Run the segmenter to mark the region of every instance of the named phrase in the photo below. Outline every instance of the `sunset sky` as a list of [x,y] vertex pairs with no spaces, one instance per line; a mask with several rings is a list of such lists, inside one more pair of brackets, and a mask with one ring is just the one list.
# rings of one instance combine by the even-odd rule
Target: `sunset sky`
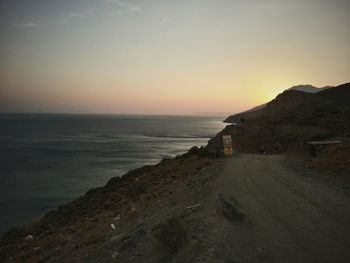
[[350,0],[119,0],[2,0],[0,7],[0,112],[52,112],[138,114],[193,114],[222,112],[232,113],[246,109],[270,100],[283,90],[298,84],[311,84],[317,86],[336,85],[350,81]]

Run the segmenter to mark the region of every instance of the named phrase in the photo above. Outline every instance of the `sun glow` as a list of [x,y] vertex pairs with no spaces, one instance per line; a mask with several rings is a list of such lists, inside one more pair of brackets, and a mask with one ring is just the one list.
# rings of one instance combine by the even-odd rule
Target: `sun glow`
[[249,87],[253,92],[252,97],[255,102],[259,104],[265,103],[275,98],[278,94],[282,92],[286,89],[295,85],[300,82],[303,78],[297,74],[290,71],[274,69],[272,70],[265,70],[259,74],[257,74],[257,77],[249,83]]
[[[177,1],[131,1],[134,5],[119,4],[115,1],[58,1],[57,5],[46,4],[44,8],[39,1],[29,1],[34,7],[26,9],[17,9],[19,0],[12,0],[1,8],[3,21],[0,49],[2,55],[0,63],[0,111],[35,112],[71,112],[179,114],[192,114],[200,112],[220,112],[235,113],[269,101],[291,86],[302,84],[310,84],[317,86],[335,85],[347,82],[350,74],[350,59],[348,1],[305,1],[301,4],[291,0],[281,1],[205,1],[205,5],[197,1],[189,0],[182,4]],[[299,17],[295,19],[295,12]]]

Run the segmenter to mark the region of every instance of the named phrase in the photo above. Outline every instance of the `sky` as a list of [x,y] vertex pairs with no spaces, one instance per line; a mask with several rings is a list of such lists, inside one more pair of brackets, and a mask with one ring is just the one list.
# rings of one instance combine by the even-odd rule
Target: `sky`
[[350,0],[142,0],[0,0],[0,112],[47,112],[80,113],[147,114],[176,114],[235,113],[269,101],[285,89],[298,84],[309,84],[319,87],[350,82]]

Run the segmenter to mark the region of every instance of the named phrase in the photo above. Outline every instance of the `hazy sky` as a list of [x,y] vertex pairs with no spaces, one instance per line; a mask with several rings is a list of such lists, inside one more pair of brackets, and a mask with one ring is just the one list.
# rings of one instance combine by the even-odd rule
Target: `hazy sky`
[[208,112],[224,112],[231,113],[266,102],[288,87],[299,84],[312,84],[318,86],[335,85],[350,81],[350,0],[142,0],[0,0],[0,111],[35,112],[133,113],[154,114],[190,114]]

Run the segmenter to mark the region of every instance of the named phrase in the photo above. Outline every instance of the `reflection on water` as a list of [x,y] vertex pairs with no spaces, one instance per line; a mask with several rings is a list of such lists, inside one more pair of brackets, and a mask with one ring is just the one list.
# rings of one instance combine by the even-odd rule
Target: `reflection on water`
[[90,188],[104,185],[110,177],[123,175],[127,171],[148,164],[153,164],[165,157],[172,157],[183,153],[193,146],[205,145],[209,139],[224,127],[221,117],[144,116],[86,115],[19,115],[8,115],[2,114],[0,120],[0,233],[14,225],[23,224],[38,217],[47,211],[84,193]]

